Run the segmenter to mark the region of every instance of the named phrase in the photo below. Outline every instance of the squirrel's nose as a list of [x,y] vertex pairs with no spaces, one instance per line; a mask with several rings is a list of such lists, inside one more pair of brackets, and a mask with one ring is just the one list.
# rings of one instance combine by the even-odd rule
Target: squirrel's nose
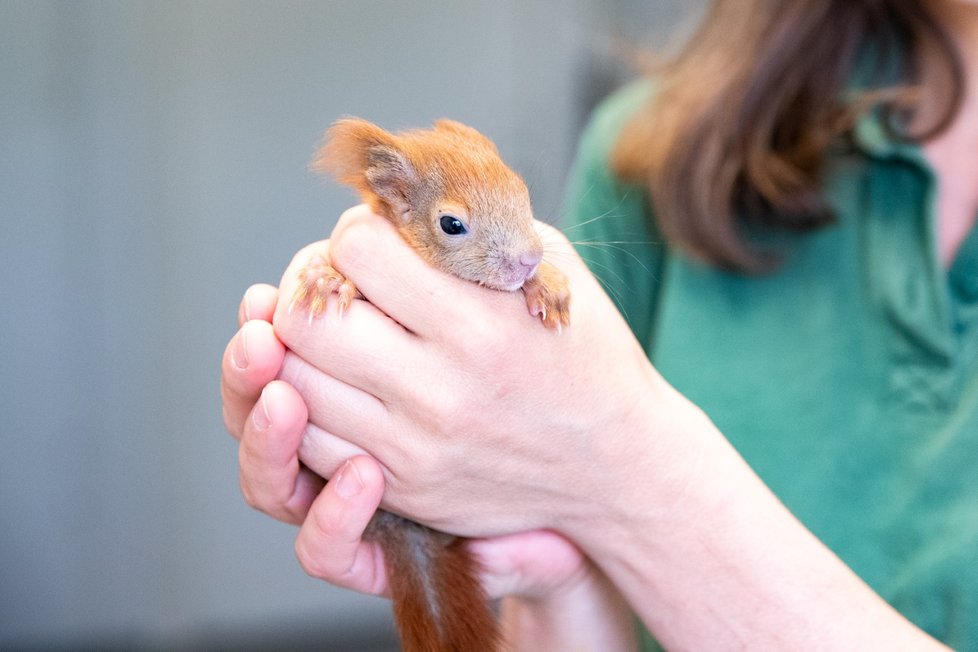
[[542,252],[538,251],[526,251],[520,255],[519,260],[520,265],[526,270],[526,278],[532,277],[542,259]]

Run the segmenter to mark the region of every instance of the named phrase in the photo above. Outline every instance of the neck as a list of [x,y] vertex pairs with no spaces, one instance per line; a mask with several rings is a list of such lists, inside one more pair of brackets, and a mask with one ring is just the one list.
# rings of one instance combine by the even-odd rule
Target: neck
[[[945,0],[943,18],[959,52],[962,65],[963,101],[953,120],[946,129],[924,144],[924,151],[940,180],[936,206],[936,225],[937,245],[941,259],[945,266],[950,266],[962,242],[973,227],[978,211],[978,190],[975,182],[978,178],[978,166],[974,154],[978,149],[978,3],[955,0]],[[925,88],[925,104],[929,98],[926,94],[929,90],[931,99],[940,93],[940,88]],[[930,79],[937,79],[941,75],[934,75]]]

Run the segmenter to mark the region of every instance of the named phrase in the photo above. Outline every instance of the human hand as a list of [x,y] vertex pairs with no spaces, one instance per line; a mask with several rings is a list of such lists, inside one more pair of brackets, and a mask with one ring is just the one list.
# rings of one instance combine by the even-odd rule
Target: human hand
[[238,311],[239,330],[228,343],[222,359],[221,393],[224,421],[228,431],[239,443],[240,482],[243,495],[250,505],[280,520],[295,524],[301,523],[313,500],[325,484],[322,477],[306,468],[299,462],[297,451],[307,420],[305,403],[289,384],[276,380],[286,352],[284,347],[274,334],[270,321],[279,296],[277,288],[269,285],[254,285],[246,291]]
[[318,447],[331,446],[336,455],[350,457],[362,453],[361,449],[317,431],[308,421],[305,402],[290,384],[277,379],[288,352],[275,335],[271,323],[279,295],[277,287],[260,284],[249,288],[242,299],[238,311],[239,330],[228,343],[222,361],[221,396],[226,429],[238,441],[242,491],[247,502],[253,507],[285,522],[300,524],[325,483],[325,479],[336,469],[319,464],[319,473],[313,472],[300,462],[301,458],[321,459],[324,455]]
[[[385,594],[388,587],[381,554],[376,544],[360,539],[367,522],[379,505],[384,488],[383,474],[372,459],[361,454],[345,462],[328,483],[299,462],[307,434],[307,411],[301,396],[287,383],[276,378],[287,353],[269,326],[279,290],[271,286],[256,285],[247,290],[239,308],[240,331],[231,339],[224,354],[221,387],[226,427],[240,443],[241,488],[250,505],[280,520],[302,525],[295,545],[302,565],[310,574],[343,586],[368,593]],[[539,600],[582,583],[593,569],[574,545],[554,532],[540,531],[469,542],[473,552],[483,563],[487,591],[491,596],[520,595],[530,600]]]
[[[304,402],[289,384],[275,379],[286,352],[268,325],[278,293],[272,286],[254,286],[246,292],[238,315],[241,328],[225,350],[222,379],[225,420],[229,431],[240,443],[241,488],[250,505],[279,519],[301,525],[296,542],[296,554],[307,573],[338,585],[369,594],[386,595],[388,584],[383,556],[377,543],[363,540],[363,530],[378,506],[384,489],[383,473],[370,457],[359,455],[344,463],[328,483],[298,462],[308,427]],[[471,552],[480,561],[487,595],[507,598],[504,602],[503,632],[516,649],[562,646],[563,637],[572,636],[576,645],[590,642],[591,649],[628,649],[632,634],[630,610],[603,575],[570,542],[553,532],[539,531],[468,542]]]
[[[483,585],[489,598],[503,598],[501,632],[509,650],[566,649],[595,650],[627,650],[635,648],[634,627],[630,608],[604,575],[568,540],[553,532],[540,530],[492,538],[467,541],[468,548],[480,566]],[[381,595],[388,594],[388,578],[383,552],[378,542],[364,538],[364,531],[378,507],[384,490],[383,473],[375,461],[366,456],[358,456],[344,463],[312,504],[296,542],[297,555],[304,569],[311,575],[354,590]]]
[[[379,507],[384,491],[384,475],[378,464],[368,456],[360,455],[344,462],[312,503],[302,523],[296,542],[296,551],[301,565],[308,574],[337,585],[370,594],[388,595],[388,580],[382,550],[378,542],[363,537],[368,523]],[[594,569],[573,544],[552,531],[535,531],[494,538],[468,541],[470,551],[481,565],[484,587],[489,597],[520,596],[531,601],[545,601],[583,582]]]
[[[367,451],[382,464],[387,480],[386,506],[438,529],[473,537],[552,528],[579,538],[589,535],[595,513],[612,519],[615,508],[626,509],[631,495],[621,475],[654,476],[646,464],[664,451],[656,439],[636,437],[678,413],[676,396],[654,371],[620,315],[568,243],[555,230],[543,229],[548,256],[569,276],[572,298],[571,326],[558,336],[527,314],[521,295],[484,289],[431,268],[414,253],[387,221],[358,206],[343,215],[330,241],[317,243],[298,253],[282,281],[282,298],[293,295],[296,269],[317,254],[325,257],[364,294],[340,318],[333,303],[321,317],[313,320],[281,299],[274,318],[276,335],[296,354],[285,355],[282,376],[304,397],[315,432],[309,438],[349,442]],[[313,469],[327,472],[347,458],[328,445],[310,444],[311,455],[301,459]]]
[[[567,413],[551,408],[542,420],[568,436],[541,448],[513,433],[510,439],[470,414],[467,422],[485,427],[455,442],[440,430],[426,443],[398,396],[407,388],[398,382],[382,406],[386,421],[362,443],[391,456],[386,470],[364,456],[351,462],[367,479],[363,501],[380,502],[383,475],[403,485],[400,492],[388,492],[392,501],[449,516],[469,499],[471,512],[459,511],[455,523],[478,525],[481,508],[491,528],[514,522],[498,514],[499,502],[513,499],[506,484],[522,472],[540,475],[570,471],[579,463],[580,481],[521,481],[518,488],[531,491],[519,506],[536,521],[548,501],[565,510],[556,518],[600,565],[616,588],[592,571],[536,604],[522,597],[504,602],[503,620],[532,633],[567,631],[562,623],[554,625],[560,614],[593,614],[592,606],[599,604],[609,641],[619,636],[624,644],[597,645],[596,649],[625,649],[628,627],[620,591],[658,638],[680,648],[743,643],[742,633],[748,632],[752,640],[785,643],[787,633],[795,644],[824,635],[828,623],[839,647],[879,646],[882,632],[890,643],[913,641],[922,648],[940,647],[891,609],[791,516],[708,421],[653,377],[646,411],[639,404],[621,413],[617,431],[589,436],[580,406]],[[322,370],[285,351],[268,324],[246,323],[225,352],[222,386],[228,428],[242,443],[242,489],[253,505],[286,521],[312,523],[307,516],[314,503],[328,505],[330,492],[342,485],[337,479],[320,492],[323,480],[303,468],[300,458],[319,469],[339,467],[345,458],[329,450],[330,432],[307,424],[306,415],[330,428],[358,422],[322,418],[324,407],[336,408],[343,419],[351,419],[335,389],[364,394],[364,389],[347,383],[314,391]],[[407,339],[431,338],[418,315],[404,314],[402,323],[392,322],[369,304],[358,302],[340,324],[333,314],[307,328],[324,330],[327,324],[355,343],[357,335],[381,345],[368,353],[361,379],[369,381],[386,351],[386,342],[370,337],[386,331]],[[486,485],[460,475],[427,485],[406,454],[420,440],[420,453],[441,455],[440,464],[466,458],[466,445],[498,474],[501,494],[485,496],[466,493]],[[358,577],[367,590],[382,591],[385,578],[366,554],[348,577]],[[251,289],[242,314],[254,317],[276,300],[274,288]],[[497,407],[511,395],[512,374],[491,384],[490,403]],[[570,273],[576,305],[571,327],[561,338],[581,329],[579,273]],[[447,370],[458,375],[460,362],[478,361],[475,371],[486,372],[486,352],[478,356],[462,347],[454,352],[468,354]],[[423,395],[436,392],[458,378],[448,374],[430,387],[409,385]],[[593,379],[570,376],[567,391],[594,390]],[[348,540],[337,559],[341,561],[361,549],[362,540]],[[323,349],[348,365],[353,348]],[[615,359],[602,347],[587,351],[590,361]],[[582,496],[582,508],[576,512],[566,508],[568,496]],[[451,295],[463,319],[471,302],[460,302],[458,292]],[[273,380],[281,367],[282,376],[301,380],[299,387]],[[505,429],[518,421],[504,410],[498,424]],[[439,511],[434,503],[440,490],[451,510]],[[784,629],[783,613],[799,614],[790,630]],[[332,526],[335,532],[350,532],[350,524],[337,519]],[[599,396],[592,397],[599,416],[609,413]],[[438,296],[437,287],[420,285],[415,292]],[[417,269],[399,280],[407,284],[418,281]],[[374,330],[345,332],[354,322]],[[493,455],[492,444],[499,442],[512,446]],[[506,295],[489,299],[504,311]],[[406,338],[399,323],[417,326]],[[394,241],[392,254],[409,257]],[[394,357],[395,369],[406,369],[403,359]],[[635,486],[649,488],[645,496],[635,494]],[[674,609],[687,604],[702,604],[698,609]],[[554,389],[552,378],[536,385]],[[575,446],[581,444],[589,447],[582,456]],[[592,454],[595,464],[580,463]],[[731,604],[729,594],[744,597]],[[354,256],[347,269],[358,267]],[[488,377],[476,375],[484,387]],[[485,322],[474,325],[487,333]],[[354,450],[355,444],[335,439]]]

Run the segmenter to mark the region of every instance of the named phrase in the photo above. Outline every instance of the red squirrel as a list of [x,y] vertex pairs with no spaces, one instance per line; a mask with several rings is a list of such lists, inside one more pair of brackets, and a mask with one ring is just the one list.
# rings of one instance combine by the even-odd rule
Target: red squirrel
[[[313,160],[312,168],[354,188],[376,214],[386,217],[425,261],[444,271],[500,291],[523,291],[529,312],[557,331],[569,323],[569,292],[565,274],[543,260],[543,246],[535,229],[528,191],[521,177],[503,163],[493,142],[471,127],[449,120],[436,120],[433,129],[390,133],[365,120],[350,118],[338,121],[327,131],[325,143]],[[468,552],[463,539],[439,532],[381,510],[373,518],[364,536],[379,543],[384,553],[396,624],[405,652],[462,652],[498,650],[502,644],[497,621],[480,581],[478,565]],[[328,260],[318,256],[301,270],[293,304],[307,307],[312,318],[324,312],[329,295],[338,294],[340,314],[359,296],[354,285],[329,265]]]

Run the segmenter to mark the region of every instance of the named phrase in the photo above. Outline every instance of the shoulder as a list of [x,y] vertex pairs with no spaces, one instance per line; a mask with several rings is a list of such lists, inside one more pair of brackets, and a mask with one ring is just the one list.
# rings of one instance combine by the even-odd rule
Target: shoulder
[[[613,152],[627,125],[651,99],[653,94],[653,81],[641,80],[630,83],[611,94],[594,109],[579,139],[576,153],[568,181],[567,194],[567,207],[571,221],[575,221],[575,213],[592,213],[609,204],[616,205],[626,196],[634,200],[647,196],[644,188],[626,182],[617,176],[612,163]],[[639,214],[644,212],[644,201],[634,202]]]
[[651,99],[654,93],[654,81],[646,79],[632,82],[613,93],[601,102],[594,110],[582,135],[579,146],[578,159],[586,159],[600,163],[610,171],[610,161],[611,153],[626,126]]
[[666,247],[654,221],[647,191],[643,187],[625,182],[617,177],[611,164],[612,153],[626,125],[653,95],[652,82],[643,81],[630,84],[615,92],[596,107],[580,139],[577,154],[568,183],[563,222],[564,233],[575,243],[580,254],[624,314],[635,334],[645,343],[648,336]]

